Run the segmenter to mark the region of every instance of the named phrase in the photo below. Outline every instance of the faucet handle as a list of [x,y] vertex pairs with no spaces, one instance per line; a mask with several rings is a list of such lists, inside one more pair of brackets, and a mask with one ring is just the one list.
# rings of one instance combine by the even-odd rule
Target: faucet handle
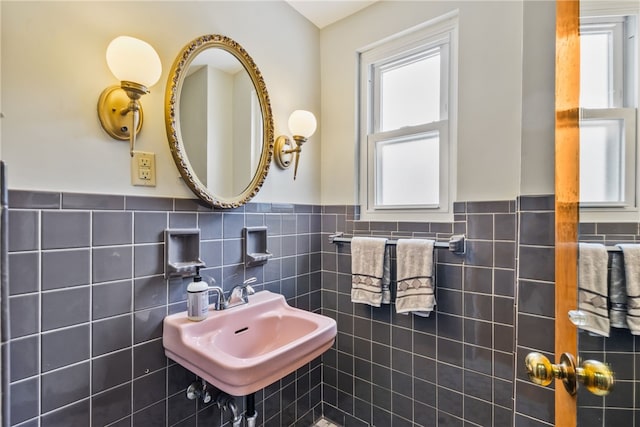
[[248,303],[248,296],[255,294],[255,290],[248,283],[254,283],[257,279],[254,277],[243,282],[243,284],[234,286],[227,301],[227,307],[229,308],[237,305],[244,304]]
[[251,295],[255,294],[255,290],[250,284],[257,282],[257,278],[255,277],[251,277],[243,282],[243,286],[244,290],[243,295],[245,298],[249,295]]

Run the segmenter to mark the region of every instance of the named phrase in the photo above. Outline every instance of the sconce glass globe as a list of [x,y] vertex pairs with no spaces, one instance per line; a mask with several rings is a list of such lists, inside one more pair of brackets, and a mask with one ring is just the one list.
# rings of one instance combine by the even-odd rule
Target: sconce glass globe
[[315,116],[311,112],[303,110],[295,110],[290,116],[288,122],[289,129],[293,136],[301,136],[305,138],[312,136],[315,131],[317,126],[317,122]]
[[107,49],[106,54],[107,63],[111,71],[118,80],[133,82],[149,87],[153,86],[159,79],[162,71],[161,62],[159,56],[153,47],[146,42],[129,36],[120,36],[111,41]]

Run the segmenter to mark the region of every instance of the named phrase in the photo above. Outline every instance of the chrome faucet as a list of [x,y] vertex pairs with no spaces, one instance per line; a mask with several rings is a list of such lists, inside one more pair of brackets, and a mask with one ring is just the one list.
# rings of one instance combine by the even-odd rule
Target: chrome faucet
[[215,303],[213,304],[214,310],[218,311],[221,310],[225,309],[227,307],[223,289],[218,286],[209,286],[208,290],[216,293],[217,294],[217,298]]
[[[242,285],[238,285],[232,288],[228,299],[225,298],[223,289],[218,286],[209,286],[208,290],[217,294],[216,302],[213,305],[214,310],[218,311],[248,303],[248,296],[254,294],[255,290],[249,285],[258,281],[254,276],[252,278],[245,280]],[[212,283],[215,284],[215,280],[211,279]]]
[[237,285],[232,289],[229,297],[226,303],[224,308],[229,308],[248,303],[248,296],[254,294],[255,290],[249,285],[256,282],[257,280],[254,276],[244,281],[242,285]]

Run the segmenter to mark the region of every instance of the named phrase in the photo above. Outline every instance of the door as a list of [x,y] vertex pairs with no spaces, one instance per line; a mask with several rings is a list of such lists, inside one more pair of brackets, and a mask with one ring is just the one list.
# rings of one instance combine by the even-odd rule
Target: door
[[[559,356],[566,352],[577,356],[577,327],[570,322],[567,313],[571,310],[576,310],[577,300],[577,261],[579,182],[579,77],[580,67],[579,44],[579,0],[556,0],[556,46],[555,99],[556,120],[555,125],[555,220],[556,231],[555,262],[555,347],[556,363],[560,363]],[[571,395],[560,385],[556,383],[555,402],[555,426],[577,426],[577,408],[575,395]]]

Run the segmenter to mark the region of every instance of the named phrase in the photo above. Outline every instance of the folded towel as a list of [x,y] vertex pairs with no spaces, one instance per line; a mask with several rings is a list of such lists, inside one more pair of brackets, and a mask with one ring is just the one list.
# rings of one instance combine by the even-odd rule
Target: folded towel
[[352,271],[352,281],[351,300],[355,303],[363,303],[378,307],[383,303],[388,305],[391,301],[390,286],[390,262],[386,238],[360,237],[353,237],[351,243]]
[[607,275],[608,253],[604,245],[595,243],[579,243],[578,278],[578,300],[579,310],[586,314],[586,322],[578,327],[592,333],[609,337],[610,325],[608,307],[608,296]]
[[627,299],[627,324],[630,330],[633,335],[640,335],[640,245],[634,244],[620,244],[616,245],[623,251]]
[[610,252],[609,283],[609,298],[610,304],[609,313],[610,323],[611,327],[622,328],[628,328],[627,321],[627,303],[626,284],[624,272],[624,267],[623,254],[620,252]]
[[422,239],[399,239],[397,245],[397,291],[395,304],[397,313],[405,313],[412,312],[417,315],[428,317],[436,304],[434,295],[433,274],[433,259],[434,241]]

